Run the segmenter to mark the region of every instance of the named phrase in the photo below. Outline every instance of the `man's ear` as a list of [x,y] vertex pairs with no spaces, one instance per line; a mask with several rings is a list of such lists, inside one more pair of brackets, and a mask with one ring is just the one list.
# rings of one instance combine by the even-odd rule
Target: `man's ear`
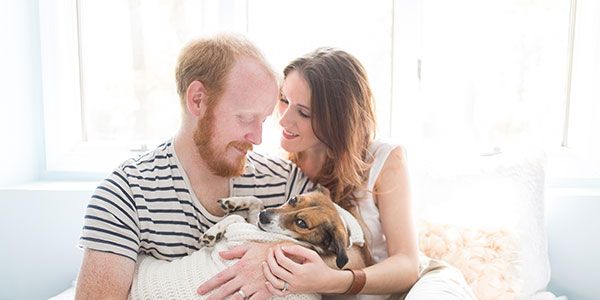
[[208,98],[207,92],[206,88],[202,82],[196,80],[191,83],[188,87],[186,93],[186,106],[189,113],[196,117],[202,116],[206,110],[206,105]]

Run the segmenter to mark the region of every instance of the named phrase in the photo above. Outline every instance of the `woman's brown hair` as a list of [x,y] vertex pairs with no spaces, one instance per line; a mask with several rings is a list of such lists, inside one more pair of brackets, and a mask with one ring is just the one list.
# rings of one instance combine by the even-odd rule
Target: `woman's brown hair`
[[[344,51],[332,48],[319,48],[291,62],[284,70],[284,77],[293,71],[297,71],[307,83],[310,89],[311,121],[313,130],[316,136],[327,148],[326,161],[314,181],[324,186],[330,190],[333,201],[348,209],[357,198],[356,193],[365,188],[365,183],[372,159],[369,153],[368,148],[374,138],[376,125],[373,98],[364,67],[355,57]],[[302,159],[302,153],[290,153],[290,159],[298,164]]]

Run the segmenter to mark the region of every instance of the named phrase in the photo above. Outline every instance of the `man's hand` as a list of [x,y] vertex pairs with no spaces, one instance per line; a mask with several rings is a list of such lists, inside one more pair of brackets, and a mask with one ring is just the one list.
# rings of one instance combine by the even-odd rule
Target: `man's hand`
[[116,254],[86,249],[77,282],[76,293],[76,299],[127,299],[134,274],[135,266],[134,261],[130,259]]
[[222,271],[204,283],[198,288],[197,292],[202,295],[211,293],[207,300],[223,299],[226,298],[241,300],[245,298],[253,300],[269,299],[272,295],[268,290],[265,284],[266,280],[261,267],[267,256],[269,250],[274,244],[256,243],[246,243],[246,244],[235,247],[227,251],[220,252],[221,257],[228,260],[233,259],[240,258],[240,260],[232,266]]

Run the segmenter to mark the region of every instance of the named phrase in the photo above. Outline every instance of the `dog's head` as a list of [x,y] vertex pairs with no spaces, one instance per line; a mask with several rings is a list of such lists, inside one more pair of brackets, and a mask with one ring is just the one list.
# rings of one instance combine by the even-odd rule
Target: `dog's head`
[[335,254],[337,268],[342,268],[348,261],[346,250],[349,242],[348,235],[345,226],[332,202],[327,189],[319,187],[317,189],[301,195],[291,198],[281,206],[274,208],[265,209],[260,213],[258,225],[260,229],[265,231],[283,234],[305,243],[313,248],[321,254]]

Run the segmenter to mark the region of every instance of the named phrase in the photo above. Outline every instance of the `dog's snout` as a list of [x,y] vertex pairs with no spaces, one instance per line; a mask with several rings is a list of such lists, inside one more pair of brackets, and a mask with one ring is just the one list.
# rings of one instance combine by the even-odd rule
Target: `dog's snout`
[[259,222],[262,224],[269,224],[271,219],[270,217],[272,213],[271,211],[266,210],[262,210],[259,215]]

